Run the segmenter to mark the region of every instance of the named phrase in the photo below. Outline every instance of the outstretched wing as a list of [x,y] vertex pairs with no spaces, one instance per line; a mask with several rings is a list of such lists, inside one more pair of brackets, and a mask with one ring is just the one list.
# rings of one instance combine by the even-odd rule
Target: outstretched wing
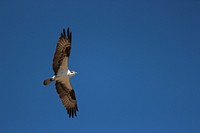
[[76,111],[77,113],[78,109],[75,93],[70,83],[69,78],[70,77],[66,77],[60,80],[61,81],[56,81],[56,87],[57,93],[58,93],[61,100],[66,109],[68,114],[69,114],[69,118],[70,117],[74,118],[72,117],[76,116]]
[[70,55],[71,44],[72,32],[69,31],[69,27],[67,31],[67,37],[66,34],[65,29],[63,29],[63,33],[61,33],[61,34],[58,41],[56,48],[56,49],[53,60],[53,69],[56,76],[57,74],[57,73],[60,68],[66,70],[67,72],[68,68],[68,59]]

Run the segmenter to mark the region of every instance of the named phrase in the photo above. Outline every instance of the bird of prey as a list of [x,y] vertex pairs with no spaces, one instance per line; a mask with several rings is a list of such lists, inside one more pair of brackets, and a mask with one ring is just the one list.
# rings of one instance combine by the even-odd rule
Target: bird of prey
[[70,54],[72,38],[72,32],[71,32],[68,27],[67,32],[67,36],[64,28],[63,31],[60,36],[58,41],[54,55],[53,62],[52,67],[53,65],[54,76],[45,80],[44,80],[43,84],[46,86],[47,85],[53,81],[55,81],[55,84],[57,92],[62,102],[66,109],[69,116],[69,117],[73,117],[72,118],[77,115],[78,108],[76,98],[75,93],[70,82],[70,78],[75,75],[77,74],[77,72],[69,70],[68,67],[68,62]]

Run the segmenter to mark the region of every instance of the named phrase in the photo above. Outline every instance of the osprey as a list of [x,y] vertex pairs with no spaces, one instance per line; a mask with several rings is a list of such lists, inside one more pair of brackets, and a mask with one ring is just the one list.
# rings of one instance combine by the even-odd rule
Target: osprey
[[43,84],[46,86],[47,85],[53,81],[55,81],[55,84],[57,92],[59,96],[69,115],[69,117],[72,117],[76,116],[76,112],[78,111],[78,108],[75,93],[70,82],[70,78],[78,73],[74,71],[70,71],[68,68],[68,61],[69,59],[71,46],[72,32],[69,31],[69,27],[67,31],[67,35],[66,37],[66,33],[64,28],[63,31],[60,36],[57,44],[56,49],[53,60],[53,65],[52,63],[54,74],[54,76],[45,80],[44,80]]

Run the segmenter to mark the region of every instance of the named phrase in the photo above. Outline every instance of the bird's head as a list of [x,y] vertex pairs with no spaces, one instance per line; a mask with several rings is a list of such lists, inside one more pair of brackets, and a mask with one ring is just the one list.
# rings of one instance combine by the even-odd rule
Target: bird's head
[[75,71],[71,71],[71,76],[73,76],[77,74],[77,72]]

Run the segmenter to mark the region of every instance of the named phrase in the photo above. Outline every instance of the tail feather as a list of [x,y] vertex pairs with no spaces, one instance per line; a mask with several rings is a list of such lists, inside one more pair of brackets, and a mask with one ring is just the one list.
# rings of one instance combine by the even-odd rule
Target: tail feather
[[49,84],[53,81],[52,78],[50,78],[45,80],[44,79],[43,83],[45,86]]

